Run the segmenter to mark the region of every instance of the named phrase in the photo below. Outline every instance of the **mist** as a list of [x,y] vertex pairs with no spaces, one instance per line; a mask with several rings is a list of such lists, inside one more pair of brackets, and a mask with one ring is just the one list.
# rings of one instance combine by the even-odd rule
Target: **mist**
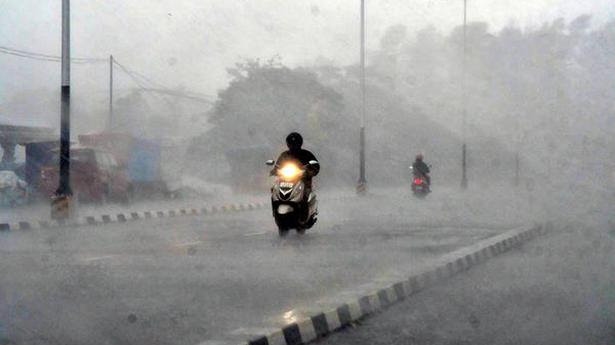
[[[97,164],[122,173],[114,183],[84,183],[77,168],[73,175],[75,210],[68,222],[49,228],[37,225],[51,222],[60,121],[60,1],[0,0],[0,169],[5,176],[21,178],[28,187],[0,188],[0,344],[233,344],[262,335],[361,293],[418,273],[448,253],[525,226],[543,226],[551,231],[536,243],[504,255],[505,269],[489,266],[489,276],[466,275],[464,294],[471,294],[475,283],[496,301],[512,282],[532,299],[530,286],[540,284],[541,300],[567,276],[559,292],[570,305],[589,305],[577,321],[596,333],[613,328],[612,278],[615,222],[615,7],[610,0],[583,2],[567,0],[469,2],[464,48],[463,1],[424,0],[414,3],[398,0],[366,0],[365,135],[366,193],[357,195],[362,107],[358,0],[158,1],[135,0],[116,2],[71,1],[71,141],[76,149],[91,149]],[[274,173],[265,163],[287,149],[285,138],[291,132],[299,132],[321,168],[314,180],[319,216],[315,228],[283,235],[271,214]],[[431,168],[430,194],[420,199],[412,192],[413,174],[409,168],[420,153]],[[438,289],[455,296],[455,307],[436,295],[437,304],[466,318],[465,295],[448,292],[446,284]],[[45,143],[48,156],[32,165],[26,161],[38,151],[32,144]],[[462,188],[462,145],[467,147],[467,188]],[[580,293],[576,285],[582,278],[596,280],[589,292]],[[484,283],[499,273],[497,283]],[[384,343],[406,340],[385,338]]]
[[[358,44],[356,24],[358,16],[351,3],[330,4],[318,1],[296,7],[286,2],[236,3],[158,3],[141,6],[138,1],[115,4],[94,4],[76,1],[73,5],[73,56],[101,59],[88,64],[73,64],[73,134],[102,130],[108,122],[108,55],[113,53],[118,62],[154,83],[128,75],[115,66],[114,95],[116,103],[113,127],[134,133],[145,130],[147,136],[160,136],[174,122],[169,136],[189,138],[203,136],[211,129],[209,115],[218,94],[234,79],[226,70],[248,60],[274,58],[282,67],[311,70],[320,83],[342,94],[339,122],[352,120],[358,113],[355,85]],[[598,185],[613,185],[612,166],[603,166],[613,159],[612,95],[608,86],[614,75],[611,61],[613,24],[609,20],[608,2],[576,5],[572,2],[533,2],[505,10],[497,5],[469,4],[467,100],[468,140],[477,141],[469,147],[479,149],[485,141],[497,140],[499,163],[470,150],[471,174],[485,173],[482,165],[510,170],[511,157],[519,153],[525,168],[542,176],[571,172],[575,166],[597,165]],[[429,1],[412,8],[393,1],[382,1],[366,7],[368,60],[368,110],[370,149],[376,162],[367,168],[381,173],[380,152],[402,149],[409,161],[416,151],[431,151],[441,169],[451,170],[441,179],[448,182],[455,172],[452,168],[458,149],[452,141],[461,139],[462,87],[460,5]],[[59,106],[56,86],[60,71],[55,62],[35,61],[3,54],[2,115],[14,121],[35,122],[58,129]],[[1,4],[4,21],[0,31],[4,46],[52,54],[59,51],[59,4],[49,2],[44,6],[25,1]],[[187,93],[197,93],[211,104],[145,92],[141,88],[155,86]],[[417,126],[414,121],[431,122],[452,134],[437,134],[412,142]],[[357,132],[346,124],[345,167],[352,169]],[[379,144],[378,139],[390,126],[405,132],[411,141]],[[268,137],[268,144],[281,141],[283,130]],[[385,109],[381,103],[396,104],[400,109]],[[451,142],[433,150],[436,140]],[[543,157],[556,146],[557,156]],[[310,36],[311,45],[301,44]],[[341,71],[342,79],[332,74]]]

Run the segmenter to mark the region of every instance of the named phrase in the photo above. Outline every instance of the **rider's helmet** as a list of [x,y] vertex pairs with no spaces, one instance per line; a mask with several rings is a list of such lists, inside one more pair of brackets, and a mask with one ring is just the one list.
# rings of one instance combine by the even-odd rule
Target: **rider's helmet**
[[424,154],[420,153],[416,155],[416,160],[419,161],[423,161],[423,155]]
[[301,135],[300,134],[296,132],[291,132],[286,138],[286,142],[289,149],[289,150],[293,151],[300,150],[303,143],[303,139]]

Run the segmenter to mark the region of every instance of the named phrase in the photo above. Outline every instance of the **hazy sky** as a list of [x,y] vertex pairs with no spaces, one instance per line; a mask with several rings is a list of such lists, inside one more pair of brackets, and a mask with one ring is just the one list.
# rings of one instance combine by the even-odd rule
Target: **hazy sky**
[[[106,0],[72,0],[72,54],[76,57],[107,57],[111,53],[122,63],[168,86],[183,85],[192,90],[213,94],[227,83],[226,68],[243,57],[270,57],[279,53],[283,62],[292,65],[308,63],[321,55],[344,64],[355,62],[358,57],[359,0]],[[468,20],[487,21],[493,31],[512,22],[522,27],[535,26],[558,17],[570,19],[584,13],[592,14],[594,26],[615,18],[615,0],[468,0]],[[60,0],[0,0],[0,46],[51,54],[60,54]],[[445,32],[462,22],[462,0],[366,0],[368,48],[376,48],[382,33],[390,25],[401,23],[407,26],[411,33],[429,24]],[[33,61],[0,54],[0,103],[13,93],[36,88],[57,88],[59,83],[59,63]],[[88,66],[74,65],[72,77],[75,93],[98,99],[103,103],[106,96],[108,65],[102,63]],[[131,81],[117,72],[117,88],[131,87]]]

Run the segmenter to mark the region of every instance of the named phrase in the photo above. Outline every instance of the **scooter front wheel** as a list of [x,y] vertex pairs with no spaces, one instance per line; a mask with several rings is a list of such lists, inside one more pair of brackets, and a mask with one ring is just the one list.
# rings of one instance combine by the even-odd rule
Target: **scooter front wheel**
[[277,225],[278,229],[278,233],[281,237],[286,236],[291,227],[290,227],[288,223],[288,219],[285,218],[287,217],[281,217],[277,216],[279,217],[274,217],[276,225]]

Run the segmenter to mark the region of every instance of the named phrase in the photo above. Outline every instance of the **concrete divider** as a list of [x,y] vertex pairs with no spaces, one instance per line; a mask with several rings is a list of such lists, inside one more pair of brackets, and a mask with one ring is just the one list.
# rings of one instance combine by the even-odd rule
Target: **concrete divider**
[[242,345],[293,345],[304,344],[327,335],[403,300],[424,289],[443,280],[455,275],[509,250],[544,233],[549,229],[549,224],[544,225],[536,225],[515,229],[479,242],[473,245],[447,254],[437,261],[431,267],[404,280],[396,282],[379,290],[364,295],[355,300],[340,304],[335,310],[318,312],[308,318],[291,323],[269,334],[258,336]]
[[[270,205],[269,201],[262,202],[242,203],[234,203],[217,206],[196,207],[189,209],[184,208],[180,209],[136,211],[129,211],[113,214],[89,215],[76,220],[66,221],[51,220],[45,221],[27,221],[0,223],[0,232],[7,231],[55,228],[63,226],[96,226],[117,223],[129,222],[146,219],[191,216],[196,216],[256,210],[265,208]],[[343,200],[351,197],[346,196],[326,199],[330,200]]]
[[79,219],[65,222],[56,220],[42,221],[23,221],[7,223],[0,223],[0,231],[8,231],[40,229],[56,228],[62,226],[97,226],[116,223],[123,223],[155,218],[162,218],[211,215],[219,213],[248,211],[262,209],[268,206],[269,202],[258,202],[254,203],[248,203],[226,204],[219,207],[213,206],[187,209],[153,210],[134,212],[136,211],[130,211],[114,214],[105,214],[81,217]]

